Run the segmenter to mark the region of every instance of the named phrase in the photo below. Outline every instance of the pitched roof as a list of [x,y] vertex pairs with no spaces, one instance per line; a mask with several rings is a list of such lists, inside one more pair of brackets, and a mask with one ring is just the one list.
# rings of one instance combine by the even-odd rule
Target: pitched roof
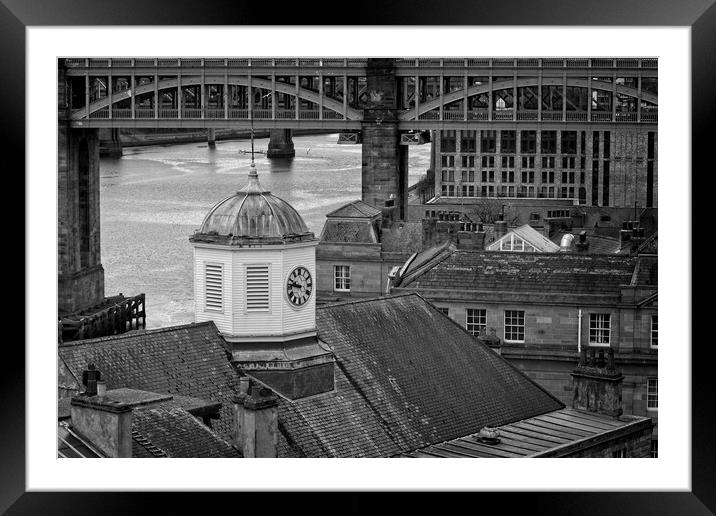
[[355,200],[327,214],[326,217],[331,218],[372,218],[382,213],[381,210],[361,200]]
[[[179,407],[153,407],[149,408],[138,408],[132,411],[132,458],[153,458],[176,457],[194,458],[211,457],[236,458],[241,456],[238,450],[185,410]],[[58,457],[104,457],[91,441],[77,432],[69,422],[60,422],[58,426]]]
[[524,225],[511,229],[504,235],[493,242],[487,247],[491,250],[499,250],[499,242],[502,240],[509,240],[512,234],[517,236],[532,246],[536,248],[538,252],[555,252],[559,251],[560,247],[528,224],[524,224]]
[[169,393],[222,403],[219,420],[215,421],[215,429],[224,439],[230,436],[232,425],[232,398],[238,390],[238,381],[229,359],[224,343],[213,321],[151,330],[133,331],[121,335],[70,342],[58,345],[59,365],[59,389],[69,394],[80,392],[82,372],[90,362],[94,363],[107,383],[107,389],[126,387],[158,393]]
[[509,253],[489,251],[473,251],[453,249],[448,257],[440,255],[430,264],[426,264],[413,274],[410,266],[398,288],[425,291],[466,292],[503,293],[507,292],[522,295],[533,293],[560,295],[572,294],[587,295],[620,296],[621,286],[630,284],[636,263],[636,258],[622,255],[600,255],[565,253]]
[[369,220],[353,220],[349,221],[343,220],[332,220],[328,219],[325,223],[320,239],[323,242],[339,242],[362,243],[370,243],[377,244],[378,240],[374,230],[372,224]]
[[[132,429],[148,442],[163,452],[169,457],[184,457],[191,458],[214,457],[240,457],[239,452],[232,446],[199,420],[180,407],[154,407],[134,410],[132,416]],[[141,443],[143,448],[148,448],[141,439],[135,437],[133,441]],[[133,445],[133,456],[136,447]]]
[[409,253],[418,252],[423,249],[422,222],[397,221],[388,228],[383,228],[381,236],[382,250],[388,252],[394,252]]
[[330,457],[373,457],[394,455],[475,432],[486,425],[497,426],[561,408],[560,402],[418,295],[413,294],[322,306],[317,309],[318,337],[333,348],[336,360],[336,388],[334,392],[295,401],[281,400],[279,407],[279,426],[286,444],[280,447],[282,455]]
[[[579,252],[585,254],[617,254],[623,249],[619,239],[596,233],[592,230],[580,230],[573,232],[574,239],[570,248],[570,252]],[[579,231],[586,231],[588,246],[583,252],[576,248],[579,240]],[[559,231],[552,235],[551,240],[556,244],[560,243],[563,236],[571,232]],[[627,250],[630,248],[627,245]]]

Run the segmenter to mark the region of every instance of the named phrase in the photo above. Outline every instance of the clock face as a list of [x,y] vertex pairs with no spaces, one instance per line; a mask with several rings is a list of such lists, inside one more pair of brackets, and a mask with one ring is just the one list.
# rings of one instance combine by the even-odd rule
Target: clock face
[[286,291],[289,302],[296,306],[301,306],[307,303],[311,295],[313,288],[313,284],[311,274],[306,268],[300,266],[293,269],[288,278],[286,286]]

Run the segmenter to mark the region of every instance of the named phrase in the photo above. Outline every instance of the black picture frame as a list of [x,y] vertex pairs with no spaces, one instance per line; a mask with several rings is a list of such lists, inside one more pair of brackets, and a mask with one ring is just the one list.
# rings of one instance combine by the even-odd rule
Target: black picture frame
[[[282,25],[295,23],[337,25],[348,23],[358,25],[538,25],[691,26],[692,35],[692,142],[693,170],[711,171],[712,166],[707,160],[716,135],[714,129],[716,69],[716,7],[713,0],[604,0],[589,3],[563,0],[536,3],[525,0],[493,0],[481,2],[390,1],[367,4],[343,4],[314,2],[278,9],[266,9],[266,4],[218,0],[191,2],[184,0],[0,0],[0,94],[3,156],[13,155],[18,160],[11,173],[24,169],[25,127],[25,27],[48,25]],[[708,378],[713,358],[713,346],[709,341],[692,346],[692,492],[493,493],[479,495],[481,505],[487,502],[508,503],[510,511],[520,508],[533,514],[710,514],[716,511],[716,440],[713,436],[715,405],[710,395],[713,390]],[[139,493],[26,493],[25,484],[25,354],[17,339],[6,339],[4,360],[5,370],[1,376],[3,409],[0,413],[0,512],[11,514],[62,514],[150,512],[156,496]],[[171,506],[184,508],[234,506],[241,496],[243,511],[250,502],[259,508],[265,499],[261,495],[204,493],[200,495],[174,493],[161,499],[162,512],[169,512]],[[343,511],[364,511],[372,505],[354,492],[354,501],[342,500]],[[703,203],[693,202],[693,212],[682,214],[686,220],[709,220]],[[674,344],[686,348],[694,339],[691,321],[680,321],[685,339]],[[270,498],[277,508],[289,503],[304,504],[303,496],[295,493],[290,497]],[[407,503],[425,507],[424,497],[414,494]],[[704,310],[691,299],[694,315]]]

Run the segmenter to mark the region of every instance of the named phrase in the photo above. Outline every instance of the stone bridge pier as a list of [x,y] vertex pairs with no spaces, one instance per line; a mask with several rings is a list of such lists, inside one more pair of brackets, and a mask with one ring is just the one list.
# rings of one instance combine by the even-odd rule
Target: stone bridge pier
[[270,132],[270,140],[268,146],[266,157],[269,158],[291,158],[295,156],[295,151],[292,139],[292,131],[289,129],[272,129]]
[[123,149],[118,128],[110,128],[106,129],[99,129],[100,154],[102,157],[119,158],[123,156]]
[[368,99],[361,128],[362,134],[362,200],[379,208],[385,205],[385,201],[392,197],[399,210],[399,218],[404,220],[407,215],[408,191],[408,146],[400,144],[400,136],[397,117],[398,83],[395,76],[395,59],[382,58],[367,60],[367,91]]
[[59,67],[58,88],[58,167],[57,171],[58,189],[58,311],[60,315],[84,309],[100,303],[104,300],[104,271],[101,263],[100,244],[100,220],[99,157],[100,141],[97,129],[72,129],[67,121],[67,85],[62,67]]

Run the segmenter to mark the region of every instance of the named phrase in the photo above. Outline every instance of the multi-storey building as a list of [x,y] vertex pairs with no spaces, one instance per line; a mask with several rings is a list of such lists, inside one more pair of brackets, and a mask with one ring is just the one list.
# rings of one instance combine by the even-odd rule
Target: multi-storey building
[[[465,99],[469,123],[460,128],[436,130],[432,141],[435,194],[444,202],[469,202],[478,198],[568,199],[581,205],[605,207],[632,208],[637,204],[641,208],[657,207],[657,121],[658,89],[656,61],[644,59],[590,59],[580,64],[570,60],[535,59],[532,67],[511,59],[501,60],[479,77],[466,77],[468,89],[483,92]],[[450,103],[441,112],[441,119],[453,120]],[[440,89],[446,93],[451,91],[451,77],[442,77],[449,82]],[[463,104],[453,103],[462,116]],[[550,61],[564,62],[560,67]]]
[[656,421],[658,413],[657,359],[658,355],[657,261],[656,255],[604,255],[573,253],[532,253],[461,250],[446,241],[443,245],[412,257],[391,279],[391,293],[418,292],[474,335],[487,336],[500,343],[499,352],[567,405],[574,395],[571,376],[575,352],[584,348],[613,349],[616,362],[624,375],[623,404],[625,413],[652,417]]

